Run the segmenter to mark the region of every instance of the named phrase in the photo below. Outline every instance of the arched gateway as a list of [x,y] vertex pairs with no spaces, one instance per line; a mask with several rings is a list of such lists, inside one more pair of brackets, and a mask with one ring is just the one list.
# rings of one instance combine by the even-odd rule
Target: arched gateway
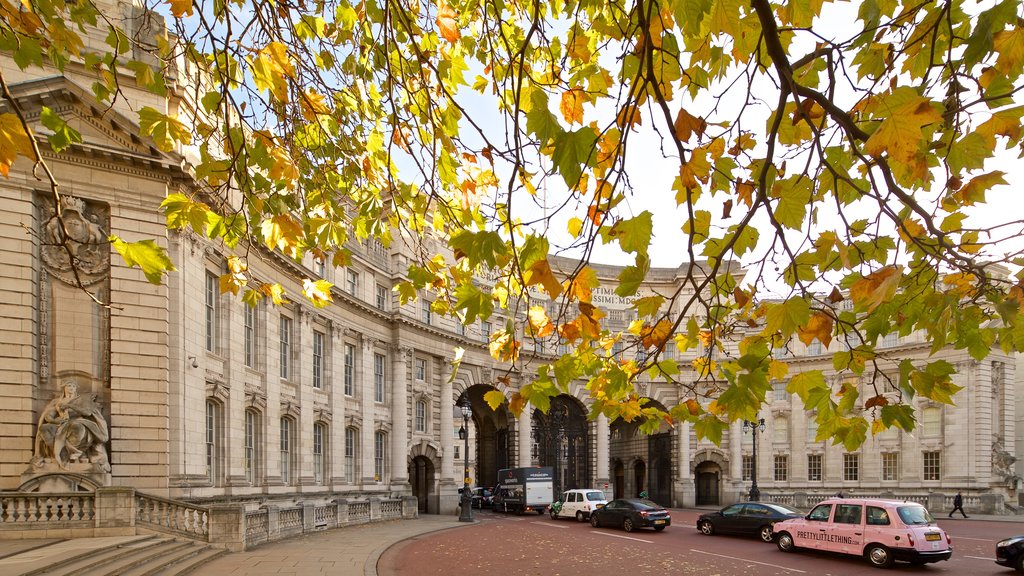
[[550,466],[554,469],[556,493],[567,489],[591,487],[591,454],[590,429],[585,410],[578,400],[568,395],[563,394],[552,399],[547,415],[538,409],[533,412],[533,439],[534,449],[533,460],[541,466]]

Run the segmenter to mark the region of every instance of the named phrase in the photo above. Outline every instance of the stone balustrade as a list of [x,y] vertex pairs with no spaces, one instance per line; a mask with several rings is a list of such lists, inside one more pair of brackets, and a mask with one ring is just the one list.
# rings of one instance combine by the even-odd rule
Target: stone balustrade
[[259,544],[313,531],[331,529],[366,523],[417,517],[418,513],[417,501],[415,497],[403,497],[399,498],[372,498],[365,500],[338,499],[326,504],[305,503],[301,506],[283,507],[268,505],[256,511],[250,511],[245,514],[245,546],[248,548]]

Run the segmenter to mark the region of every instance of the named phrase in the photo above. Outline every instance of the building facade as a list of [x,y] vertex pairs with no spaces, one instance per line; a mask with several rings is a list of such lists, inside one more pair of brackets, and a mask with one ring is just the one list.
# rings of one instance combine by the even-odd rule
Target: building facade
[[[1024,426],[1017,426],[1016,361],[996,349],[982,362],[956,350],[940,354],[959,369],[954,381],[964,388],[953,407],[915,400],[919,427],[911,434],[890,431],[871,438],[854,453],[817,439],[812,415],[778,381],[763,409],[755,464],[753,435],[734,422],[718,445],[699,439],[686,423],[645,436],[631,423],[588,418],[590,399],[581,382],[554,400],[547,414],[529,407],[516,418],[504,405],[493,411],[482,397],[493,388],[506,393],[532,380],[532,373],[508,373],[488,355],[487,341],[505,317],[466,325],[431,313],[429,297],[401,306],[392,290],[406,272],[412,250],[402,245],[352,244],[352,263],[339,269],[310,257],[299,263],[267,250],[247,259],[254,278],[281,282],[290,294],[301,294],[302,278],[322,278],[334,283],[333,304],[320,310],[303,301],[250,307],[234,296],[221,294],[218,281],[233,251],[190,232],[168,232],[158,205],[172,192],[199,193],[187,170],[189,151],[165,155],[140,133],[127,110],[146,104],[168,114],[188,109],[186,69],[164,99],[124,84],[126,98],[101,111],[92,101],[87,73],[74,65],[46,77],[21,71],[4,55],[0,65],[16,99],[38,130],[41,107],[54,109],[83,134],[84,141],[59,154],[43,153],[61,184],[68,238],[56,233],[52,195],[22,159],[0,183],[0,277],[6,296],[0,335],[0,490],[70,487],[130,485],[153,494],[197,501],[242,501],[256,506],[276,501],[415,495],[423,513],[450,513],[456,508],[463,464],[456,403],[464,396],[471,402],[471,479],[476,485],[494,485],[499,468],[538,465],[554,466],[558,488],[599,487],[618,497],[646,493],[668,506],[723,504],[745,498],[755,469],[763,495],[780,498],[836,492],[906,496],[957,492],[1015,502],[1021,469],[1015,458]],[[110,233],[132,241],[151,237],[167,249],[177,269],[160,286],[149,283],[140,269],[127,267],[105,241]],[[795,343],[789,349],[790,373],[822,368],[834,382],[869,388],[871,379],[833,371],[829,349]],[[639,295],[675,292],[701,263],[683,263],[677,268],[651,270]],[[629,300],[599,289],[593,301],[607,312],[607,326],[620,330],[636,317]],[[914,335],[886,340],[882,348],[893,360],[929,358],[929,343]],[[666,408],[686,399],[677,387],[659,381],[640,381],[642,395]],[[525,355],[550,360],[565,351],[559,345],[526,343]],[[78,410],[81,432],[73,435],[55,415],[66,405]],[[597,265],[598,276],[611,284],[621,269]],[[454,348],[467,350],[456,376],[451,377]],[[668,352],[684,366],[695,357]],[[568,270],[573,263],[553,257],[553,263]],[[79,283],[109,305],[93,300]]]

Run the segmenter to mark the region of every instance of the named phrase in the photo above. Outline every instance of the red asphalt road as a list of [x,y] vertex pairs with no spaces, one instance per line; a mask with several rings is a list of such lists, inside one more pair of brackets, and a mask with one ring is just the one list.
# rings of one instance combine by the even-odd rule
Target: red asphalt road
[[[859,558],[805,551],[792,554],[781,553],[774,545],[751,539],[728,536],[702,536],[694,528],[698,510],[672,510],[673,525],[661,533],[641,529],[628,534],[620,529],[598,528],[571,520],[552,521],[548,516],[497,514],[487,510],[474,512],[479,523],[402,542],[386,551],[377,564],[379,576],[477,576],[485,573],[506,576],[614,576],[658,574],[714,576],[748,575],[767,576],[828,576],[879,575],[880,571]],[[954,553],[951,560],[919,567],[897,562],[890,574],[996,575],[1009,576],[1015,573],[993,563],[995,542],[1010,535],[1024,534],[1024,523],[966,520],[940,520],[939,524],[953,536]]]

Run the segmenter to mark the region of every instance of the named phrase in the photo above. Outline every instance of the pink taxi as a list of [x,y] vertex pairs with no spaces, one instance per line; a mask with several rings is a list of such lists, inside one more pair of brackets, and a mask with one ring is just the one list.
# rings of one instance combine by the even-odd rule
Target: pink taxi
[[778,548],[786,553],[802,549],[827,551],[863,556],[875,567],[888,567],[898,560],[917,565],[948,560],[952,555],[951,537],[936,525],[934,519],[924,507],[917,503],[885,500],[846,498],[836,498],[823,501],[803,517],[776,523],[774,529]]

